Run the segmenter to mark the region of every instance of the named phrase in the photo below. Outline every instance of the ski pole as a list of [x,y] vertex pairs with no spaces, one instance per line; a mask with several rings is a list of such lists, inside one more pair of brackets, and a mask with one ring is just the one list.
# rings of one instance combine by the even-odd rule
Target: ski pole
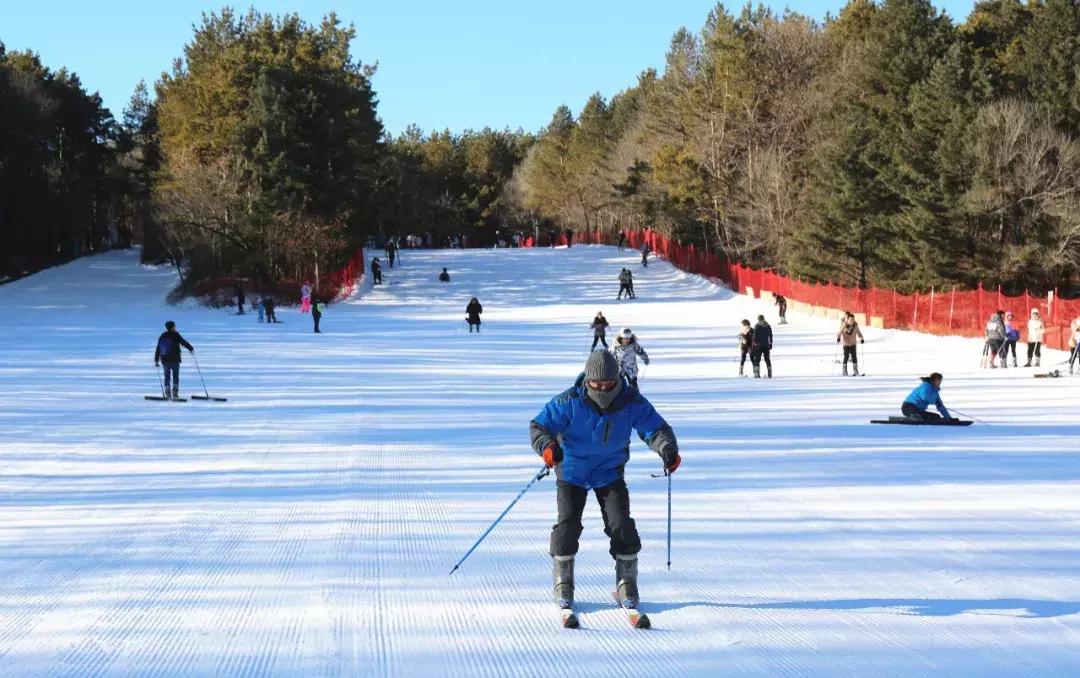
[[482,542],[495,527],[509,512],[513,507],[530,488],[535,483],[550,474],[550,468],[545,465],[530,481],[479,538],[457,563],[450,572],[449,575],[453,574]]
[[651,477],[656,478],[667,477],[667,568],[670,572],[671,558],[671,473],[666,470],[661,474],[651,474]]
[[201,381],[204,388],[204,394],[209,401],[209,396],[203,376],[196,357],[194,351],[191,351],[190,353],[195,363]]
[[[155,366],[155,372],[159,380],[159,384],[161,391],[162,395],[167,398],[167,394],[165,390],[164,383],[162,377],[162,373],[157,371],[157,366]],[[162,371],[164,371],[164,366],[162,366]]]
[[951,411],[962,416],[965,416],[981,424],[990,425],[989,422],[984,421],[968,413],[963,412],[955,409],[952,409]]

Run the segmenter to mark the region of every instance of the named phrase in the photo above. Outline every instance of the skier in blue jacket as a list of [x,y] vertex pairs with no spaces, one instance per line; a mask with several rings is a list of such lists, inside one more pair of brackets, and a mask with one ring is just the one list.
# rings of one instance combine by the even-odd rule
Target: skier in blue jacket
[[[951,415],[945,407],[940,396],[940,390],[943,377],[940,373],[935,372],[927,377],[921,377],[922,383],[909,394],[902,405],[901,412],[906,417],[927,421],[938,421],[942,419],[952,419]],[[937,407],[942,416],[927,411],[932,404]]]
[[610,539],[610,553],[616,564],[616,589],[620,604],[631,609],[638,605],[637,557],[641,544],[634,520],[630,517],[628,488],[622,476],[628,458],[632,430],[660,457],[667,473],[674,473],[681,463],[677,441],[671,428],[645,397],[640,394],[620,372],[618,360],[606,350],[590,353],[583,372],[571,388],[552,399],[530,423],[530,435],[533,448],[556,473],[558,521],[553,527],[550,539],[555,596],[561,607],[570,608],[573,602],[573,565],[583,527],[581,521],[589,490],[593,491],[600,505],[606,533]]

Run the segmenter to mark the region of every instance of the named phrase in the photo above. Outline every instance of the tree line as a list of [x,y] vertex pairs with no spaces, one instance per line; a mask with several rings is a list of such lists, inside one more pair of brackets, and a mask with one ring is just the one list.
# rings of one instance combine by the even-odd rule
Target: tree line
[[504,189],[533,139],[528,133],[492,130],[424,133],[412,126],[395,139],[383,129],[372,84],[375,67],[357,62],[349,52],[355,32],[331,13],[315,26],[292,14],[273,16],[252,10],[240,15],[228,8],[204,16],[179,59],[151,86],[139,82],[119,124],[96,94],[88,95],[76,76],[64,70],[51,74],[33,52],[0,53],[0,117],[7,127],[0,137],[0,226],[5,244],[1,275],[14,276],[108,247],[142,243],[145,262],[172,262],[188,290],[209,277],[240,276],[267,282],[308,277],[337,266],[371,236],[471,232],[480,243],[513,218]]
[[662,75],[646,69],[635,86],[609,99],[593,94],[575,118],[566,106],[559,107],[515,174],[510,188],[518,205],[562,224],[610,230],[648,226],[670,236],[720,251],[731,259],[811,279],[912,289],[999,283],[1010,289],[1047,289],[1074,278],[1080,258],[1080,3],[1073,0],[982,0],[963,23],[956,23],[926,0],[851,0],[838,14],[820,22],[798,14],[747,5],[735,13],[717,4],[698,34],[680,29],[672,39]]

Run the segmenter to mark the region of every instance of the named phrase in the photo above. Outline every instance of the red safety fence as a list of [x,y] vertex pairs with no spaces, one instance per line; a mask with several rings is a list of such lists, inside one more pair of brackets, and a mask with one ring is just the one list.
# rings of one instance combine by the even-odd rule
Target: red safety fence
[[[320,277],[317,286],[314,280],[309,280],[315,290],[312,296],[326,303],[349,296],[363,279],[365,268],[364,253],[362,248],[358,248],[344,265],[338,269]],[[286,279],[272,283],[256,284],[244,278],[243,283],[245,293],[249,298],[257,294],[270,294],[279,303],[300,303],[301,288],[305,280]],[[211,305],[233,305],[235,301],[234,286],[242,280],[234,276],[225,276],[202,281],[195,286],[194,293],[196,297],[209,297]]]
[[[666,259],[679,269],[720,281],[739,293],[747,293],[749,287],[758,298],[764,293],[780,294],[789,300],[820,307],[865,314],[868,318],[880,318],[884,327],[914,330],[932,334],[983,337],[989,316],[1000,309],[1015,314],[1014,326],[1021,331],[1021,340],[1027,340],[1027,323],[1032,309],[1038,309],[1047,329],[1043,342],[1047,347],[1068,350],[1073,321],[1080,318],[1080,299],[1062,300],[1056,290],[1041,297],[1027,293],[1016,296],[1003,295],[1001,288],[964,290],[954,288],[909,294],[874,287],[863,289],[829,283],[807,282],[764,269],[756,269],[730,262],[717,253],[674,242],[650,230],[625,230],[623,245],[638,250],[647,242],[653,253]],[[599,231],[579,231],[574,234],[574,243],[614,244],[619,235],[605,235]],[[557,244],[566,245],[565,233],[557,237]],[[526,246],[533,245],[530,238]]]

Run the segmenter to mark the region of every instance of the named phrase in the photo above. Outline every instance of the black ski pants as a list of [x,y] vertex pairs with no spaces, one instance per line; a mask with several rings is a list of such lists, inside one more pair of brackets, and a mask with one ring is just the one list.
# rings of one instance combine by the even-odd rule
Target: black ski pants
[[[634,520],[630,517],[629,492],[624,480],[620,479],[610,485],[593,490],[601,509],[605,533],[610,539],[609,553],[613,556],[636,554],[641,550],[641,544]],[[568,483],[560,479],[557,483],[558,522],[553,526],[550,541],[550,556],[565,556],[576,555],[579,547],[579,539],[583,529],[581,520],[588,496],[588,489]]]
[[1042,341],[1038,342],[1028,342],[1027,351],[1027,362],[1030,363],[1033,357],[1037,357],[1041,359],[1041,347]]
[[903,416],[924,421],[937,421],[943,419],[940,415],[923,410],[920,409],[913,404],[908,402],[904,402],[901,409]]
[[846,367],[850,358],[852,365],[857,368],[858,364],[857,353],[857,346],[853,345],[854,346],[843,346],[843,365]]
[[321,318],[321,313],[315,312],[312,315],[314,326],[314,333],[320,333],[319,325]]
[[764,360],[767,367],[771,372],[770,348],[758,346],[753,346],[750,354],[752,364],[755,368],[760,366],[761,361]]
[[1017,340],[1011,339],[1006,339],[1001,348],[1001,357],[1003,362],[1008,356],[1011,349],[1012,356],[1015,362],[1016,356],[1016,348]]
[[595,350],[597,343],[601,343],[605,349],[609,348],[606,342],[605,336],[600,334],[596,334],[592,343],[591,350]]
[[750,347],[742,347],[740,350],[741,354],[740,363],[740,371],[744,367],[748,356],[750,352]]
[[628,298],[631,296],[631,293],[629,285],[625,283],[621,283],[617,299],[621,299],[624,293],[625,293]]

